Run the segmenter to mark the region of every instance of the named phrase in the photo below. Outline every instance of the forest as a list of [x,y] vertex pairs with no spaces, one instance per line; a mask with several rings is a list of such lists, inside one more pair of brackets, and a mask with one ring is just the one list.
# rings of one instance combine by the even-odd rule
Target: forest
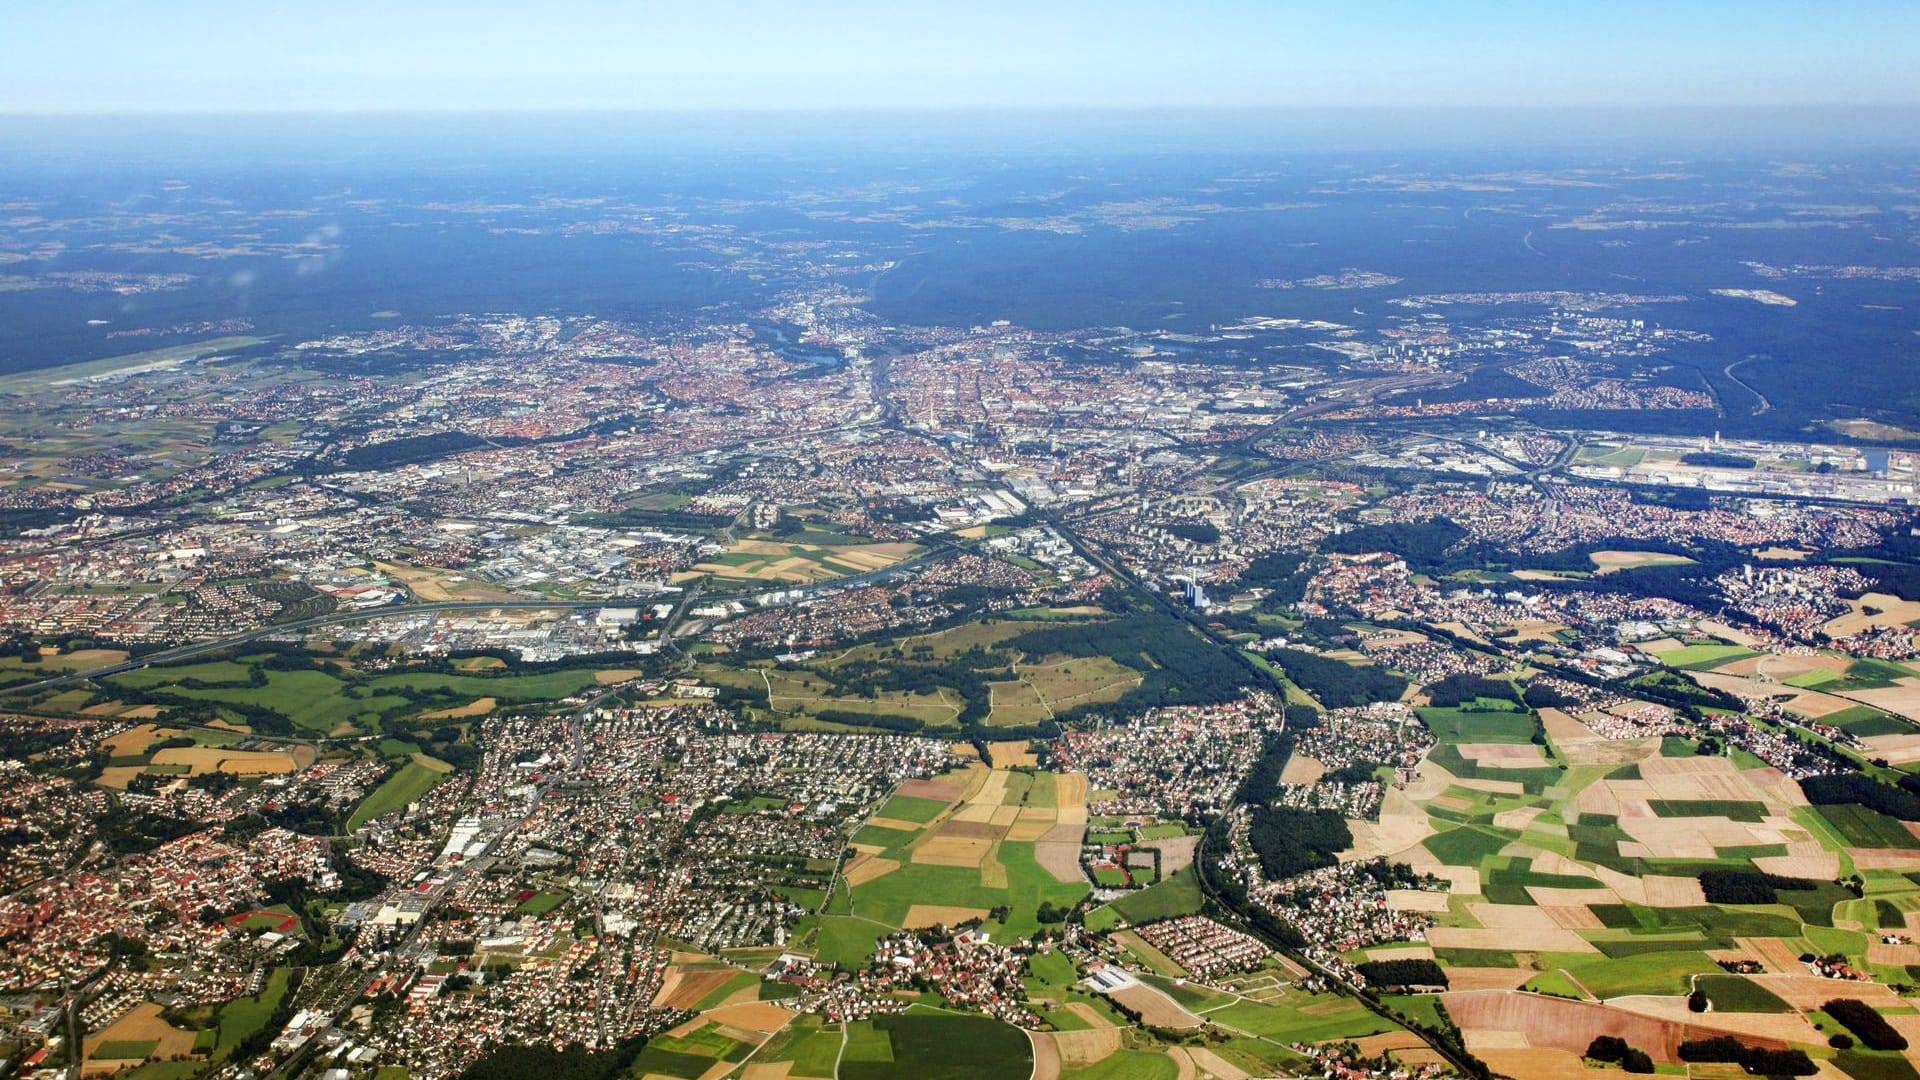
[[1335,864],[1337,853],[1352,846],[1353,840],[1348,824],[1338,812],[1325,809],[1311,810],[1283,807],[1260,807],[1254,811],[1248,837],[1267,878],[1276,881]]
[[1296,649],[1282,648],[1273,653],[1272,657],[1282,668],[1290,679],[1328,708],[1361,706],[1374,701],[1393,701],[1399,698],[1408,683],[1405,679],[1379,666],[1359,666]]

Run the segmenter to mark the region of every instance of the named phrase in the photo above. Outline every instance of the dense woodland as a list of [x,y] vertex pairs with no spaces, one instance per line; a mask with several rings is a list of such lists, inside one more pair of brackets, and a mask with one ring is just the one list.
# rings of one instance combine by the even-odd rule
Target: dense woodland
[[1287,648],[1278,650],[1271,655],[1290,679],[1328,708],[1360,706],[1375,701],[1392,701],[1398,699],[1407,685],[1407,680],[1380,666],[1359,666],[1305,651]]

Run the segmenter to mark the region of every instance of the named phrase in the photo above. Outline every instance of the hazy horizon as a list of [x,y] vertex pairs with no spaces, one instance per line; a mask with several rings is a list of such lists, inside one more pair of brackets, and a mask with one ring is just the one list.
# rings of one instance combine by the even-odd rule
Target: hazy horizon
[[364,0],[266,5],[210,0],[153,5],[111,0],[10,6],[0,19],[9,61],[0,67],[0,112],[15,114],[614,109],[1349,107],[1920,105],[1920,67],[1912,63],[1910,42],[1920,38],[1920,8],[1882,0],[1820,8],[1771,0],[1623,1],[1606,6],[1382,3],[1360,7],[1214,0],[1175,7],[1136,2],[984,3],[955,7],[855,1],[803,6],[769,2],[616,4],[602,0],[537,7],[501,0],[383,5]]

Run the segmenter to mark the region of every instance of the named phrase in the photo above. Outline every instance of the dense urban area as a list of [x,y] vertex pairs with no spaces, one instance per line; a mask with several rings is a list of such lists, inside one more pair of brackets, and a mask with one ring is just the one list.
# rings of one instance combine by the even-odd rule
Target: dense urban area
[[[1173,329],[914,324],[881,316],[867,284],[907,255],[881,244],[796,242],[610,207],[565,228],[624,232],[775,287],[772,301],[625,317],[533,311],[400,316],[302,334],[235,318],[114,328],[160,348],[0,378],[0,1075],[189,1078],[965,1078],[1128,1080],[1756,1074],[1911,1080],[1920,1027],[1920,460],[1911,432],[1829,425],[1774,438],[1733,421],[1765,411],[1682,361],[1714,346],[1703,305],[1792,306],[1792,292],[1872,267],[1753,264],[1744,286],[1697,291],[1422,292],[1383,270],[1351,269],[1246,282],[1270,295],[1364,294],[1377,319],[1246,317]],[[28,274],[17,288],[140,297],[187,287],[187,274]],[[1191,208],[1135,205],[1028,226],[1150,228]],[[330,235],[280,250],[251,231],[221,240],[289,259],[326,258]],[[46,240],[20,207],[0,246],[27,262]]]

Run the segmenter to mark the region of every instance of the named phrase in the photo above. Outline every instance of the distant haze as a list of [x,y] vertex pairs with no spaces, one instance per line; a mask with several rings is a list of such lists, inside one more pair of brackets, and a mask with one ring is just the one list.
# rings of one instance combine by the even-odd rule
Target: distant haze
[[1195,2],[826,2],[507,3],[500,0],[340,0],[263,3],[234,0],[21,0],[0,9],[0,111],[17,113],[479,111],[557,110],[1547,106],[1920,106],[1920,4],[1899,0],[1822,4],[1768,0],[1618,0],[1609,4]]

